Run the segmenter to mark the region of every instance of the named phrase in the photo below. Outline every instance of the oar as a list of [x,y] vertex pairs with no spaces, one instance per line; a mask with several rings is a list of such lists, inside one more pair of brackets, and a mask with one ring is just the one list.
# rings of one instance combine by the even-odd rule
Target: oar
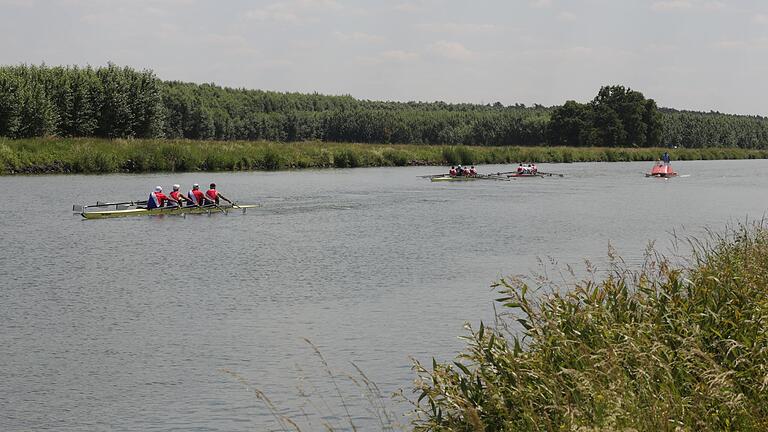
[[564,174],[556,173],[538,172],[536,173],[539,174],[549,176],[555,176],[564,177]]
[[211,209],[209,208],[214,208],[226,214],[226,210],[224,209],[214,202],[200,206],[202,208],[206,208]]
[[115,202],[101,202],[97,201],[97,203],[92,205],[73,205],[73,211],[78,213],[83,211],[87,208],[102,207],[116,206],[121,205],[134,205],[145,204],[148,202],[145,200],[143,201],[137,201]]
[[445,176],[450,175],[447,173],[443,174],[425,175],[418,176],[416,177],[423,178],[429,178]]
[[492,180],[505,181],[509,181],[509,180],[505,178],[499,177],[496,175],[490,174],[486,175],[482,175],[478,174],[475,178],[482,179]]
[[[515,174],[519,172],[517,171],[513,171],[509,172],[498,172],[494,175],[500,175],[511,174]],[[491,175],[493,175],[492,173]]]

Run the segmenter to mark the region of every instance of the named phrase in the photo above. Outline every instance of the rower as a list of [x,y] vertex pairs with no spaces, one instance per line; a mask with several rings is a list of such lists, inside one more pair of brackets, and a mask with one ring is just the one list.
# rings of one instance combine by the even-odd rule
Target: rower
[[199,188],[199,184],[194,183],[191,190],[187,193],[187,202],[192,206],[202,206],[208,203],[215,204],[215,202],[207,197]]
[[451,166],[451,169],[449,170],[449,174],[451,177],[455,177],[457,174],[457,172],[454,166]]
[[477,175],[477,171],[475,167],[473,166],[472,165],[469,171],[470,176],[475,176]]
[[219,199],[222,199],[232,205],[233,205],[232,201],[231,201],[216,190],[216,186],[215,183],[211,183],[209,188],[206,192],[207,198],[217,204],[219,203]]
[[175,183],[172,187],[173,189],[171,193],[169,194],[172,199],[176,201],[180,207],[182,205],[182,201],[187,201],[185,202],[191,203],[191,200],[184,196],[180,193],[180,185]]
[[517,168],[517,172],[518,174],[522,174],[524,169],[523,166],[522,162],[520,162]]
[[174,202],[179,205],[178,201],[171,198],[162,193],[162,187],[157,185],[153,192],[151,192],[147,201],[147,209],[151,209],[165,207],[167,202]]
[[464,168],[463,171],[463,175],[466,176],[470,176],[470,170],[468,168]]

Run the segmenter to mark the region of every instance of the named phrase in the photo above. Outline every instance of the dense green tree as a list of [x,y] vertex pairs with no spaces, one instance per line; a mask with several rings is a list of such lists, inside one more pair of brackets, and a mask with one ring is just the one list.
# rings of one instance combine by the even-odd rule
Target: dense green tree
[[322,140],[343,142],[408,143],[498,146],[505,145],[630,146],[739,147],[753,149],[768,148],[768,119],[761,117],[692,112],[658,109],[655,102],[636,91],[620,86],[603,86],[593,100],[586,104],[570,101],[559,107],[492,104],[450,104],[443,102],[400,102],[359,100],[347,95],[333,96],[226,88],[210,84],[197,84],[158,80],[151,71],[139,71],[110,64],[100,68],[29,66],[25,65],[0,67],[0,136],[15,137],[51,135],[120,138],[150,138],[159,137],[210,140],[264,140],[287,141]]

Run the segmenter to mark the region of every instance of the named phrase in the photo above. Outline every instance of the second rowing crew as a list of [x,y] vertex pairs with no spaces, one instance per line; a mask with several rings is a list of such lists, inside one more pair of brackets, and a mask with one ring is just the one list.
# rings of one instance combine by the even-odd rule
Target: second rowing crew
[[164,194],[162,186],[156,186],[153,192],[151,192],[147,201],[146,209],[152,209],[164,207],[181,207],[185,201],[188,206],[218,205],[221,199],[231,204],[233,202],[217,191],[215,183],[211,183],[208,190],[204,193],[199,189],[199,184],[195,183],[185,197],[180,190],[180,185],[176,184],[172,186],[173,190],[167,195]]
[[452,166],[449,172],[450,177],[463,176],[477,176],[477,171],[473,165],[469,168],[463,167],[460,165],[457,167]]

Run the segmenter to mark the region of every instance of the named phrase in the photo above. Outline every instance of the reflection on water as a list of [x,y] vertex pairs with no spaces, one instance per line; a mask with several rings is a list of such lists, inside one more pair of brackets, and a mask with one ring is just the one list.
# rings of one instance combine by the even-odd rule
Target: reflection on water
[[[727,223],[763,217],[768,161],[675,162],[676,170],[691,177],[667,180],[643,178],[646,163],[550,165],[539,169],[567,174],[564,178],[518,179],[508,182],[433,183],[416,177],[435,168],[392,168],[262,173],[201,173],[123,176],[1,177],[0,188],[26,198],[23,202],[5,202],[0,209],[0,281],[0,429],[10,431],[51,428],[57,430],[259,430],[279,427],[267,409],[222,368],[237,372],[291,413],[306,403],[295,389],[310,384],[333,402],[335,391],[305,338],[315,342],[332,367],[354,372],[348,363],[353,360],[387,395],[401,387],[408,392],[412,378],[409,357],[450,359],[459,349],[463,323],[492,319],[490,283],[506,274],[527,274],[536,269],[537,257],[549,257],[558,265],[580,265],[584,257],[604,266],[609,241],[629,263],[638,264],[649,240],[666,250],[672,232],[699,235],[706,226],[719,230]],[[261,202],[263,206],[244,215],[206,215],[85,221],[69,212],[73,203],[142,198],[156,185],[216,182],[222,192],[243,202]],[[347,401],[359,424],[378,425],[361,398]],[[508,166],[488,166],[480,172],[507,171]],[[405,409],[390,401],[393,411]]]

